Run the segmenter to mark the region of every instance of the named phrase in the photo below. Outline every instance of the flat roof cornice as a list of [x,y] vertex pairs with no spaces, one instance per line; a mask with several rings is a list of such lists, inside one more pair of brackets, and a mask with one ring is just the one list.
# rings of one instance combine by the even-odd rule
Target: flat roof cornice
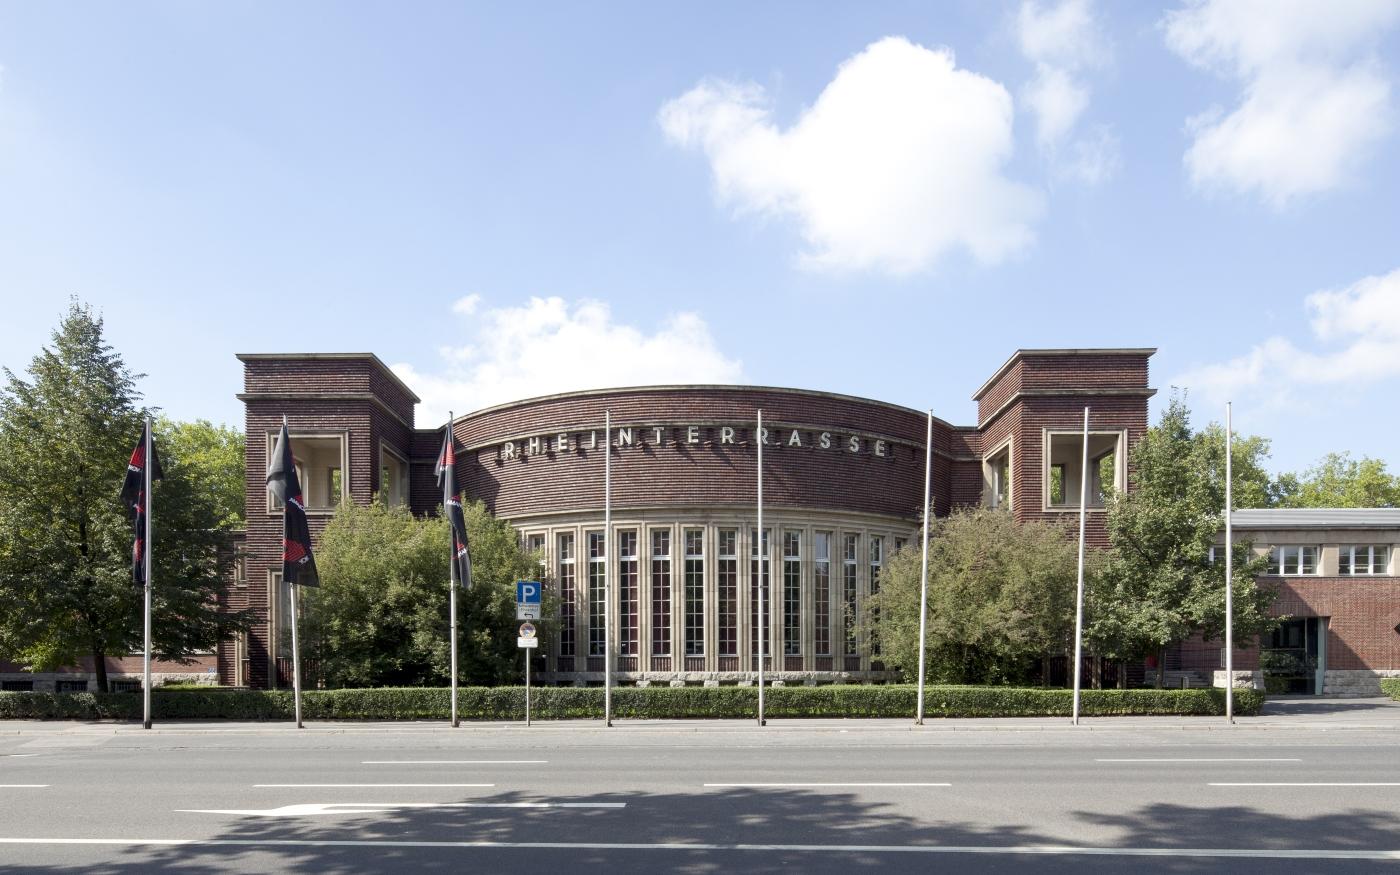
[[1028,356],[1109,356],[1116,355],[1149,357],[1157,352],[1157,348],[1053,348],[1051,349],[1017,349],[1005,362],[972,396],[972,400],[977,401],[1019,360]]
[[374,353],[362,352],[357,353],[347,352],[337,352],[333,353],[240,353],[235,355],[237,359],[244,362],[255,361],[287,360],[292,361],[344,360],[363,360],[371,362],[415,403],[421,403],[421,399]]

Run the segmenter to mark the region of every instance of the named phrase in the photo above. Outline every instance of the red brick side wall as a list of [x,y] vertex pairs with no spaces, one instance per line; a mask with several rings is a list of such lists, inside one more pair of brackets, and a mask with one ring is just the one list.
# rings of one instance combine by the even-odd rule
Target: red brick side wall
[[1275,615],[1295,617],[1329,617],[1326,662],[1328,670],[1393,669],[1400,665],[1400,635],[1394,629],[1400,621],[1400,577],[1286,577],[1264,579],[1278,584],[1279,596],[1274,609]]

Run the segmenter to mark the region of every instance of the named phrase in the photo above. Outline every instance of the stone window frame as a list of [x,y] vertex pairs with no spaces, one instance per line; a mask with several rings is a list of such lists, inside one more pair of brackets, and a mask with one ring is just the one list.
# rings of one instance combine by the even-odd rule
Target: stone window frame
[[993,463],[1004,453],[1006,457],[1006,489],[1005,510],[1010,511],[1014,510],[1016,503],[1016,479],[1013,474],[1016,460],[1015,436],[1008,436],[983,456],[982,464],[983,472],[983,506],[995,509],[1002,508],[996,476],[1000,473],[999,466]]
[[[1085,432],[1082,428],[1045,427],[1041,429],[1041,513],[1079,513],[1079,501],[1074,499],[1069,505],[1056,505],[1051,503],[1052,439],[1058,436],[1082,438]],[[1095,428],[1091,427],[1087,432],[1090,439],[1110,435],[1115,437],[1114,456],[1114,491],[1121,492],[1126,488],[1128,433],[1128,428]],[[1107,504],[1096,505],[1086,502],[1086,511],[1090,513],[1107,513]]]
[[[386,451],[399,463],[403,478],[402,499],[398,504],[390,506],[406,506],[410,505],[409,484],[409,477],[410,467],[407,455],[382,438],[379,442],[379,457],[378,461],[379,483],[378,495],[382,495],[384,491],[383,473],[385,469],[385,459]],[[345,488],[346,478],[342,473],[342,487]],[[349,469],[342,467],[342,472]]]
[[[289,428],[289,436],[295,446],[296,439],[335,439],[340,441],[341,502],[351,495],[349,446],[350,448],[350,433],[348,429],[336,431],[297,432]],[[266,432],[266,451],[265,460],[271,461],[280,429]],[[308,516],[329,516],[334,514],[337,507],[314,507],[308,502],[304,510]],[[273,502],[270,489],[265,489],[268,517],[281,517],[285,510]],[[298,470],[298,479],[305,482],[304,471]],[[303,492],[308,484],[302,482]]]

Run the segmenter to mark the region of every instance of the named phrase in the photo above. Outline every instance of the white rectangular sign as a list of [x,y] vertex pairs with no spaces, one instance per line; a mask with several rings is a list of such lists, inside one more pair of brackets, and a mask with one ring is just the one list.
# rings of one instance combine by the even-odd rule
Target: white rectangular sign
[[540,607],[540,603],[517,603],[517,620],[536,620],[541,619]]
[[538,638],[534,637],[518,637],[517,641],[519,648],[524,648],[529,649],[538,647]]

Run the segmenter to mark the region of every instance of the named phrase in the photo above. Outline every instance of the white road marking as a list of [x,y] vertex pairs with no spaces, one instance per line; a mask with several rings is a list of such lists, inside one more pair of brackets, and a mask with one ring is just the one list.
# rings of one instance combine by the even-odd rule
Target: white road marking
[[51,786],[47,784],[0,784],[0,788],[5,789],[34,788],[47,788]]
[[312,848],[316,847],[567,850],[768,852],[799,853],[856,853],[1051,856],[1160,857],[1255,858],[1264,859],[1320,859],[1400,861],[1400,850],[1211,848],[1158,847],[1000,846],[731,844],[671,842],[663,843],[606,843],[458,841],[268,839],[122,839],[100,838],[0,838],[0,845],[79,845],[133,847],[198,847],[211,846]]
[[253,788],[490,788],[496,785],[491,783],[280,783],[276,784],[254,784]]
[[1108,763],[1221,763],[1244,762],[1301,762],[1301,758],[1242,758],[1104,758],[1096,759],[1095,762]]
[[361,764],[453,764],[476,765],[513,764],[548,764],[547,760],[417,760],[413,761],[361,761]]
[[294,817],[343,814],[350,815],[387,812],[404,809],[450,809],[473,808],[529,809],[619,809],[627,807],[624,802],[524,802],[490,803],[462,802],[458,803],[313,803],[288,805],[271,809],[178,809],[177,813],[199,813],[270,817]]
[[37,754],[10,754],[5,756],[7,757],[16,758],[21,758],[34,757],[39,755]]
[[950,787],[951,783],[937,782],[845,782],[841,783],[821,782],[744,782],[742,783],[704,783],[704,787],[739,788],[798,787]]
[[1400,782],[1211,782],[1207,786],[1234,787],[1400,787]]

